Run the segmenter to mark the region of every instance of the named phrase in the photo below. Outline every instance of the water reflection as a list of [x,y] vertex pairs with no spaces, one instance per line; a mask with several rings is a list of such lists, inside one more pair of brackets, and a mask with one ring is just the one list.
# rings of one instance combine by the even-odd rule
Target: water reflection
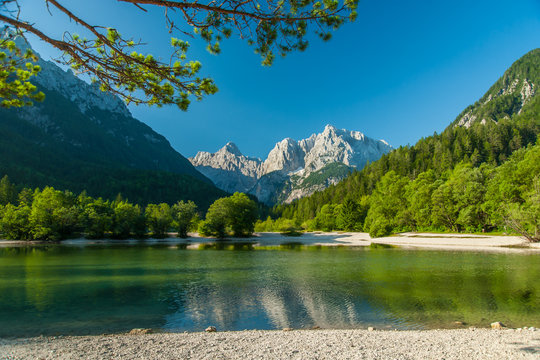
[[96,334],[129,330],[136,327],[162,328],[172,331],[200,331],[212,324],[222,330],[301,328],[351,328],[371,326],[402,329],[415,328],[452,327],[457,320],[469,325],[484,326],[497,319],[511,326],[540,326],[540,271],[538,255],[406,251],[391,249],[349,250],[345,249],[262,251],[241,246],[242,251],[186,250],[168,245],[150,246],[140,244],[133,246],[6,248],[0,249],[0,336],[17,336],[47,334]]

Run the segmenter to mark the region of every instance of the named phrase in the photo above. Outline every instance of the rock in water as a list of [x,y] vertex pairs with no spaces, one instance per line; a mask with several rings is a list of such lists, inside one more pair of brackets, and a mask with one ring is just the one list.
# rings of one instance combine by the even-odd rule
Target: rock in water
[[130,335],[134,335],[149,334],[153,333],[153,330],[151,329],[137,328],[133,328],[129,333]]
[[217,331],[216,327],[212,326],[210,326],[206,328],[205,331],[206,332],[217,332]]

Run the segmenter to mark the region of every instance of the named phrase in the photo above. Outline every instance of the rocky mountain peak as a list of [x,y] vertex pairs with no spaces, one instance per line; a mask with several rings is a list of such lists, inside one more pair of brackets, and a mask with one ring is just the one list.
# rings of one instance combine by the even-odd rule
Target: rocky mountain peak
[[378,141],[367,137],[361,132],[357,131],[351,131],[344,129],[339,129],[331,125],[327,125],[322,133],[315,136],[314,143],[306,154],[305,159],[305,170],[306,174],[319,170],[328,164],[338,162],[349,166],[361,168],[369,161],[373,161],[379,158],[383,154],[389,151],[392,148],[383,140]]
[[235,143],[231,142],[228,142],[225,146],[221,148],[218,152],[228,153],[233,155],[236,156],[243,156],[241,152]]
[[344,129],[339,129],[332,125],[329,124],[325,126],[324,131],[315,138],[331,139],[340,138],[344,139],[348,141],[353,140],[360,140],[360,141],[364,140],[365,135],[359,131],[351,131]]
[[323,131],[323,135],[325,133],[329,133],[336,132],[337,130],[337,128],[330,124],[327,124],[324,129]]
[[228,192],[232,193],[238,191],[247,193],[255,184],[257,179],[261,176],[263,162],[257,158],[251,158],[244,156],[233,142],[229,142],[215,153],[203,151],[197,153],[196,156],[188,159],[201,173],[213,180],[216,186]]
[[[313,134],[308,138],[297,141],[291,138],[286,138],[275,144],[264,162],[258,159],[249,158],[241,154],[235,144],[229,143],[215,153],[200,152],[190,160],[195,167],[205,175],[214,181],[217,186],[227,191],[240,191],[252,193],[262,201],[268,203],[275,201],[277,194],[288,201],[321,189],[341,179],[335,176],[331,179],[325,179],[322,184],[318,184],[314,187],[298,189],[294,187],[300,184],[314,172],[320,171],[328,165],[337,163],[341,164],[340,176],[346,176],[348,169],[356,167],[361,168],[369,161],[375,161],[383,154],[390,151],[391,147],[384,141],[371,139],[360,132],[340,129],[328,124],[321,133]],[[291,193],[279,194],[280,188],[294,176],[296,183],[291,185]]]
[[296,141],[290,138],[286,138],[276,144],[275,146],[270,152],[264,163],[264,173],[269,173],[274,171],[278,171],[286,173],[291,171],[295,171],[300,168],[303,168],[303,158],[306,154]]

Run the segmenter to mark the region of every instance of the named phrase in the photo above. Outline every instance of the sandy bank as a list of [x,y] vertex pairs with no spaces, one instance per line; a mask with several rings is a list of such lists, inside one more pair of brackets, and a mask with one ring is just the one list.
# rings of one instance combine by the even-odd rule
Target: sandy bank
[[[362,247],[369,246],[373,243],[390,245],[410,249],[424,249],[474,251],[525,252],[540,252],[540,243],[531,244],[521,237],[515,236],[503,236],[464,234],[410,233],[402,233],[395,236],[380,238],[372,238],[366,233],[344,232],[309,232],[297,237],[285,236],[279,233],[261,232],[263,233],[255,233],[253,237],[247,238],[230,238],[222,242],[227,244],[242,243],[250,243],[255,247],[269,247],[287,244],[293,244],[309,246],[343,246]],[[213,238],[203,238],[194,233],[187,239],[180,239],[172,236],[164,239],[153,239],[139,240],[135,239],[121,240],[99,240],[75,239],[62,241],[61,244],[78,246],[101,244],[138,244],[142,242],[149,244],[157,244],[184,245],[188,248],[197,248],[202,244],[215,243],[219,241]],[[38,242],[12,241],[0,240],[0,247],[38,245],[47,244]]]
[[464,330],[392,331],[343,330],[259,331],[174,334],[169,333],[140,335],[122,335],[23,339],[11,340],[0,339],[0,359],[72,359],[76,358],[93,359],[337,359],[484,359],[488,358],[505,359],[538,359],[540,354],[540,331],[526,331],[508,330],[468,329]]
[[[254,237],[247,239],[232,239],[227,241],[236,242],[252,241],[255,246],[278,246],[283,244],[292,243],[310,246],[351,246],[356,247],[369,246],[373,243],[391,245],[404,248],[451,250],[490,251],[515,252],[530,251],[540,251],[540,244],[531,244],[521,237],[515,236],[500,236],[465,234],[406,233],[402,233],[395,236],[380,238],[371,238],[368,233],[346,232],[308,232],[298,237],[290,237],[275,233],[262,232],[264,233],[256,233]],[[195,247],[202,243],[215,242],[215,239],[200,238],[194,233],[190,243]]]

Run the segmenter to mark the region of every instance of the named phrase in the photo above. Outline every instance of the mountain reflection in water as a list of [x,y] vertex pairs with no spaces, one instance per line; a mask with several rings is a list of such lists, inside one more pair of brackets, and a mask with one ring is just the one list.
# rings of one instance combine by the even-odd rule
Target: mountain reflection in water
[[65,334],[97,334],[128,331],[133,328],[153,328],[171,331],[201,331],[211,324],[221,330],[304,328],[364,328],[369,326],[397,329],[456,327],[456,320],[470,326],[488,326],[491,321],[501,321],[509,326],[540,326],[540,255],[435,251],[410,251],[390,249],[305,248],[288,250],[189,250],[168,246],[142,244],[137,245],[91,246],[67,246],[0,248],[0,336],[25,336]]

